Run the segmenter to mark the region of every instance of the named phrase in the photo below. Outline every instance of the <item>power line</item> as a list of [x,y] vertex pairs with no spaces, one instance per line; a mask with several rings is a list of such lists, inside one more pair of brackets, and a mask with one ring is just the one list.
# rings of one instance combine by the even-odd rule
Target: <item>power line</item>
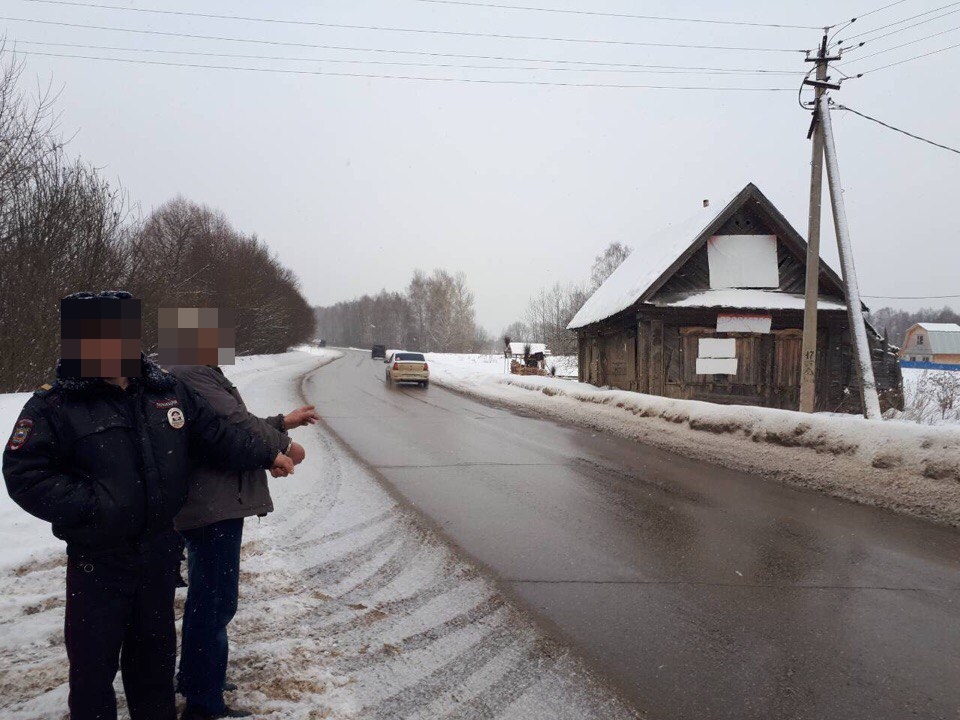
[[415,0],[413,1],[433,4],[472,7],[486,9],[503,9],[561,14],[660,21],[712,24],[719,25],[787,29],[819,30],[821,27],[797,25],[764,23],[742,21],[729,21],[709,19],[660,16],[570,9],[551,8],[535,6],[481,3],[464,0]]
[[[441,57],[480,60],[493,60],[519,62],[532,62],[619,67],[645,67],[669,69],[733,69],[731,68],[702,68],[686,66],[658,65],[645,65],[626,63],[616,63],[547,58],[516,57],[495,55],[463,54],[378,48],[322,44],[317,44],[205,35],[168,32],[149,30],[94,26],[21,19],[27,22],[112,31],[131,34],[139,34],[155,36],[183,38],[195,40],[207,40],[288,47],[374,53],[408,55],[427,57]],[[0,20],[11,19],[0,17]]]
[[885,65],[873,68],[865,71],[858,76],[861,76],[872,73],[919,59],[920,59],[953,49],[960,47],[960,43],[918,55]]
[[882,6],[873,10],[860,14],[854,18],[853,18],[851,22],[855,21],[890,8],[901,4],[908,0],[896,0],[896,1]]
[[896,0],[896,1],[851,18],[849,21],[831,27],[836,27],[833,34],[829,38],[828,42],[832,44],[835,37],[851,25],[863,18],[901,4],[908,0]]
[[92,60],[133,64],[200,69],[228,70],[280,74],[405,80],[456,83],[466,83],[500,85],[517,85],[633,89],[647,89],[709,91],[791,92],[794,88],[726,86],[680,86],[672,85],[575,83],[554,81],[508,80],[390,75],[323,71],[218,65],[205,65],[190,63],[178,63],[162,61],[41,52],[28,52],[22,54],[35,56]]
[[761,74],[784,75],[803,75],[802,71],[756,70],[698,67],[666,66],[639,66],[624,68],[590,67],[586,68],[572,67],[517,66],[499,65],[480,65],[449,63],[380,61],[372,60],[298,57],[292,56],[258,55],[126,47],[14,40],[15,49],[21,45],[45,47],[61,47],[78,49],[149,53],[156,54],[224,58],[307,62],[412,67],[460,68],[467,69],[546,71],[665,74],[720,75],[750,75]]
[[846,106],[842,105],[836,105],[837,109],[848,111],[873,122],[890,129],[939,148],[944,149],[960,155],[960,149],[958,149],[932,141],[891,125],[887,123]]
[[[370,25],[359,25],[313,21],[294,21],[255,17],[221,15],[183,11],[162,10],[102,4],[77,3],[66,0],[21,0],[28,2],[60,5],[184,17],[233,20],[252,22],[300,25],[338,29],[362,30],[461,37],[502,39],[623,46],[662,47],[700,49],[723,49],[743,51],[770,52],[799,52],[798,50],[782,48],[760,48],[690,45],[602,39],[587,39],[546,36],[533,36],[415,28],[406,28]],[[53,24],[49,21],[27,20],[20,18],[0,18],[5,20],[24,21]],[[81,25],[63,24],[68,26],[85,27]]]
[[899,49],[946,34],[960,30],[960,26],[945,30],[917,39],[868,54],[843,63],[844,66]]
[[[921,17],[935,13],[948,8],[960,5],[960,2],[953,2],[946,5],[908,17],[904,19],[866,31],[860,33],[840,40],[839,43],[842,43],[892,27],[902,24]],[[928,19],[926,22],[932,21]]]
[[[864,45],[869,45],[883,39],[906,31],[927,23],[935,21],[960,12],[960,8],[957,8],[941,15],[901,28],[897,29],[862,42],[850,50],[858,49]],[[944,33],[938,33],[921,39],[925,39]]]
[[886,299],[909,300],[947,299],[951,299],[960,298],[960,295],[945,295],[923,296],[895,296],[873,295],[861,295],[861,297],[872,299]]

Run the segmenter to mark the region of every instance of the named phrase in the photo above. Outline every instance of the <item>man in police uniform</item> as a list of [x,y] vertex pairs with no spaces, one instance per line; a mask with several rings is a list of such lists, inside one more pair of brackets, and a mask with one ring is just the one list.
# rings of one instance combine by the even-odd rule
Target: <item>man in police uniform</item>
[[77,294],[62,301],[63,350],[54,385],[35,394],[26,403],[3,454],[3,472],[10,497],[31,514],[52,523],[54,535],[66,541],[68,558],[65,636],[69,666],[71,720],[114,720],[117,713],[113,682],[119,666],[132,720],[175,720],[174,683],[175,654],[174,591],[180,544],[172,522],[187,496],[187,481],[196,462],[239,470],[270,468],[276,476],[293,473],[293,463],[278,447],[219,417],[199,395],[145,358],[133,358],[134,347],[139,348],[139,303],[127,292]]

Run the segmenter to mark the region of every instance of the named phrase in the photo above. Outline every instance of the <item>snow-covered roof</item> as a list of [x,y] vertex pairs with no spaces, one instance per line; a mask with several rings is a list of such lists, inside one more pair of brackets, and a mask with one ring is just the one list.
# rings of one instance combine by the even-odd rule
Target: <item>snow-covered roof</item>
[[511,342],[509,345],[511,355],[523,355],[525,346],[529,345],[531,354],[542,353],[549,355],[546,344],[542,343]]
[[[683,256],[704,233],[727,213],[737,201],[754,197],[770,204],[755,185],[750,184],[726,200],[699,210],[684,221],[670,225],[665,229],[634,241],[634,250],[627,258],[587,300],[568,325],[568,329],[577,329],[606,319],[631,307],[654,287],[675,262]],[[766,309],[788,309],[774,304],[774,298],[764,297],[762,305],[729,305],[735,307]],[[834,271],[824,264],[827,274],[835,277]],[[792,305],[792,298],[780,302]],[[760,296],[756,296],[751,302],[760,302]],[[703,307],[723,306],[712,303]],[[833,300],[820,300],[830,305]],[[779,294],[769,290],[768,294]],[[834,309],[820,305],[825,309]],[[797,236],[799,242],[804,242]]]
[[583,305],[568,325],[568,329],[574,329],[604,320],[632,306],[662,275],[706,228],[718,218],[734,198],[700,210],[681,222],[673,224],[634,243],[634,250]]
[[928,332],[945,332],[960,333],[960,325],[953,323],[930,323],[922,322],[916,324]]
[[[717,289],[688,293],[680,293],[669,295],[660,295],[649,301],[654,305],[660,307],[710,307],[765,310],[804,310],[804,295],[769,290],[749,289]],[[818,302],[818,310],[845,310],[846,306],[842,300],[821,297]]]
[[952,323],[917,323],[917,326],[923,329],[927,336],[927,346],[931,354],[960,354],[960,325]]

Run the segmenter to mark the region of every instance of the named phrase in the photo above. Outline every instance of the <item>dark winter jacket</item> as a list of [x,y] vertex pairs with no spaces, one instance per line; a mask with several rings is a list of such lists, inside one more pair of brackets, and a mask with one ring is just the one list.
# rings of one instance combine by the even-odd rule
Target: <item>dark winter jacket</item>
[[[273,510],[266,473],[261,469],[240,471],[222,470],[207,466],[197,466],[190,477],[187,501],[176,519],[177,530],[189,530],[224,520],[267,514]],[[263,439],[276,452],[284,452],[291,441],[283,426],[283,414],[263,420],[248,411],[236,387],[225,377],[220,368],[203,365],[180,365],[168,367],[169,372],[199,393],[220,416]]]
[[187,495],[187,481],[195,464],[203,463],[236,470],[271,467],[275,450],[261,439],[221,418],[196,392],[144,359],[142,377],[132,378],[126,390],[99,379],[59,378],[52,388],[37,393],[27,401],[3,454],[3,472],[10,497],[30,514],[52,523],[54,534],[68,543],[68,553],[125,546],[170,528]]

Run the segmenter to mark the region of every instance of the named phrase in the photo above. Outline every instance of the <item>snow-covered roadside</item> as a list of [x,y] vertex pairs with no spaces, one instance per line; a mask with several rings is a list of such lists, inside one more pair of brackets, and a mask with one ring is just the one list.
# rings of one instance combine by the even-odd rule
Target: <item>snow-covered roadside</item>
[[[319,426],[293,431],[307,451],[307,460],[292,477],[270,481],[277,511],[260,520],[249,520],[244,530],[241,607],[232,628],[231,679],[241,687],[233,698],[236,705],[259,709],[261,717],[312,720],[323,718],[628,718],[636,715],[612,697],[566,649],[547,639],[474,568],[463,561],[400,505]],[[28,521],[5,538],[8,547],[0,571],[0,716],[7,720],[45,720],[64,716],[66,667],[62,639],[64,571],[62,549],[45,524]],[[303,404],[300,376],[340,354],[320,349],[277,356],[245,358],[228,371],[254,413],[270,414]],[[24,398],[3,397],[0,425],[11,427]],[[16,507],[0,509],[4,520],[23,514]]]
[[[504,375],[509,373],[509,362],[502,355],[474,354],[427,353],[426,357],[431,366],[439,367],[460,374],[479,373],[497,375]],[[576,378],[578,374],[578,359],[576,355],[547,357],[547,368],[555,367],[558,377]]]
[[534,411],[541,415],[610,432],[693,457],[866,504],[880,506],[946,524],[960,526],[960,428],[943,426],[931,427],[902,422],[868,421],[861,418],[803,414],[795,412],[671,399],[625,391],[606,389],[562,379],[470,372],[461,363],[433,362],[431,376],[433,382],[482,399]]

